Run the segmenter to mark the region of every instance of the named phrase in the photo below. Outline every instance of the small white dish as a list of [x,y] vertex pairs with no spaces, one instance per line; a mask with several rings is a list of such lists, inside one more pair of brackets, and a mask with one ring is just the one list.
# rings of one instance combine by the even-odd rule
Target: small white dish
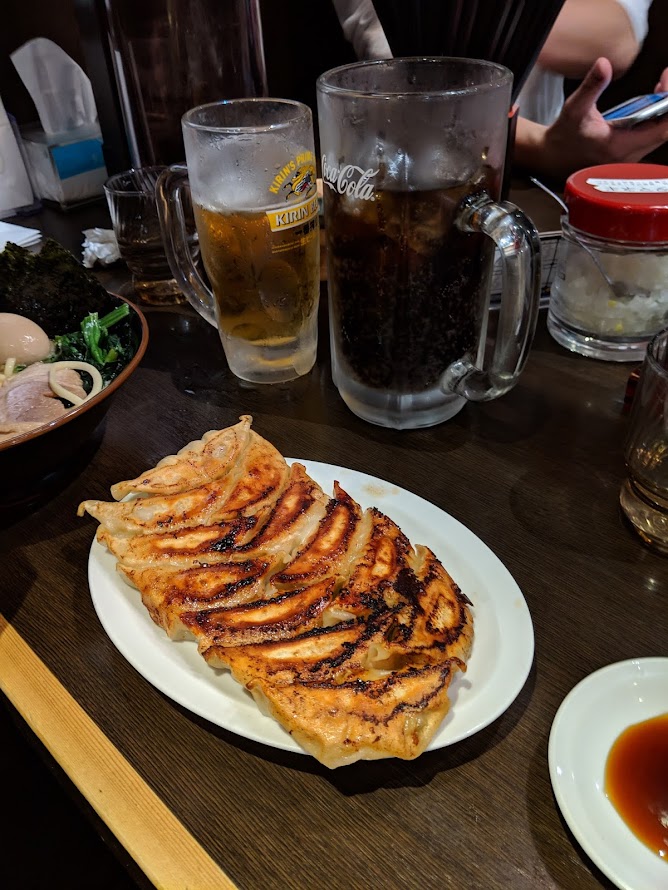
[[668,863],[653,852],[634,835],[605,794],[604,779],[606,761],[611,748],[618,737],[627,727],[668,712],[668,658],[631,659],[610,665],[589,675],[571,690],[562,703],[554,719],[550,735],[548,755],[550,775],[557,802],[570,829],[586,853],[602,872],[622,890],[666,890],[668,886]]

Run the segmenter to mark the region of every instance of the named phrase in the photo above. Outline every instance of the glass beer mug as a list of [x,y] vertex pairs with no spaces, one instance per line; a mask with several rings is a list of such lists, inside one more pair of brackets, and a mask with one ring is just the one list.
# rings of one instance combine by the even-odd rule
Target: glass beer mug
[[[320,76],[317,86],[328,269],[333,380],[351,411],[371,423],[397,428],[427,427],[451,418],[470,400],[489,400],[505,393],[515,384],[525,362],[535,330],[540,288],[540,247],[536,230],[525,215],[512,205],[498,203],[504,164],[512,79],[511,71],[497,64],[467,59],[419,58],[360,63],[334,69]],[[486,344],[495,244],[500,250],[503,266],[503,289],[494,345]]]
[[[193,307],[218,330],[230,370],[241,379],[258,383],[273,383],[291,380],[309,372],[315,362],[317,345],[317,317],[320,281],[318,200],[311,110],[301,103],[279,99],[236,99],[200,106],[186,113],[182,121],[187,166],[173,165],[160,176],[157,194],[164,244],[173,274]],[[192,260],[184,211],[189,186],[201,254],[211,289],[206,284]]]

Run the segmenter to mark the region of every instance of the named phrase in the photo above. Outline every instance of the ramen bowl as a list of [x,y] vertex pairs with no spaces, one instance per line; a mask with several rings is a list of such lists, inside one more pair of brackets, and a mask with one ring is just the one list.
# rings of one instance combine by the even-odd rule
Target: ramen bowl
[[117,392],[126,384],[141,362],[148,344],[149,334],[146,318],[136,306],[120,296],[117,301],[129,304],[131,325],[138,343],[135,354],[115,378],[96,395],[52,421],[0,443],[0,506],[4,508],[32,502],[50,493],[61,482],[76,475],[99,444],[103,421]]

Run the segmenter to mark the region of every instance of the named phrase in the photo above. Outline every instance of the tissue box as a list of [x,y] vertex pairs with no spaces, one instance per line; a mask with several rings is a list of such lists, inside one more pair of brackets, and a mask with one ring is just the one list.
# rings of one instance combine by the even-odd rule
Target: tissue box
[[102,152],[102,139],[99,127],[83,127],[63,134],[53,135],[46,134],[39,126],[21,129],[21,134],[30,176],[35,193],[40,198],[58,203],[63,209],[98,197],[103,194],[103,186],[108,176]]

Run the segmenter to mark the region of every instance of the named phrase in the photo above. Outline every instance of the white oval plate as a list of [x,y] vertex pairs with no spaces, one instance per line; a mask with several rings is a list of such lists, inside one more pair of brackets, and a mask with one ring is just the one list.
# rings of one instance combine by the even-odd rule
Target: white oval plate
[[629,726],[668,712],[668,657],[626,660],[605,667],[584,678],[565,698],[556,714],[550,734],[548,756],[551,781],[557,801],[566,822],[583,849],[602,872],[622,890],[666,890],[668,886],[668,863],[655,854],[634,835],[608,799],[604,790],[605,764],[611,748],[618,736]]
[[[457,520],[424,499],[385,481],[348,469],[299,459],[311,477],[330,493],[335,479],[363,507],[376,506],[392,518],[413,543],[429,546],[474,605],[475,639],[467,673],[456,677],[449,690],[452,706],[428,749],[439,749],[472,735],[492,722],[510,706],[524,685],[533,660],[534,640],[532,621],[522,593],[509,572],[487,546]],[[144,678],[179,704],[215,724],[248,739],[293,752],[305,753],[286,731],[272,719],[260,713],[252,698],[226,671],[212,670],[198,653],[194,641],[173,641],[151,620],[136,590],[128,586],[116,571],[114,557],[94,539],[89,557],[89,583],[94,606],[104,629],[116,647]]]

